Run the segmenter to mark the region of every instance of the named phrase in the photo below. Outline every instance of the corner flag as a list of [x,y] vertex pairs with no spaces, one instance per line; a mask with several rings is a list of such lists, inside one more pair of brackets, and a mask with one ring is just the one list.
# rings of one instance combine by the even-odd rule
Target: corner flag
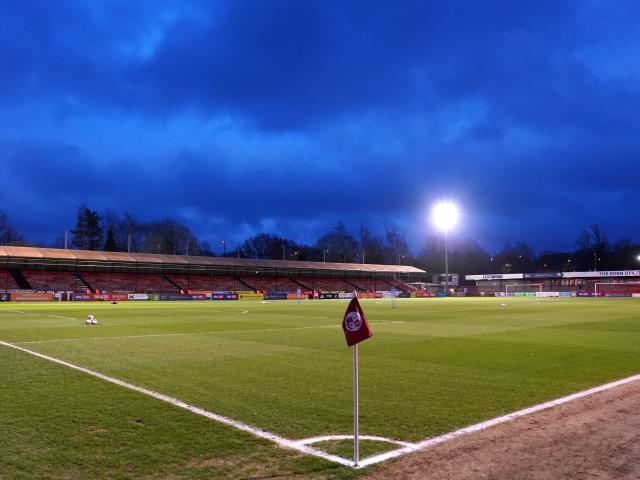
[[343,319],[342,326],[348,346],[352,346],[360,342],[369,338],[373,335],[363,311],[358,301],[357,297],[354,296],[348,306]]
[[352,347],[353,355],[353,396],[354,438],[354,466],[358,467],[359,461],[359,410],[358,405],[359,401],[358,384],[358,343],[369,338],[373,335],[370,329],[363,311],[358,301],[356,291],[353,298],[349,304],[343,318],[342,325],[348,347]]

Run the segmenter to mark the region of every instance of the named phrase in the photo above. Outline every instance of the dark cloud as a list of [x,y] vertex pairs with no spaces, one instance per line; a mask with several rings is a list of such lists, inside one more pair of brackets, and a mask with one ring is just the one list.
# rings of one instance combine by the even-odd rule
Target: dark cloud
[[1,209],[9,212],[30,236],[46,238],[46,232],[72,224],[76,206],[83,201],[95,208],[128,210],[146,219],[177,215],[209,239],[233,238],[268,227],[300,239],[312,239],[342,218],[355,226],[364,220],[379,232],[394,223],[408,232],[415,247],[428,230],[425,218],[431,201],[445,197],[458,198],[468,215],[459,235],[474,236],[494,248],[509,240],[525,239],[541,248],[570,248],[581,228],[599,222],[612,237],[639,237],[640,228],[628,219],[639,211],[638,176],[640,92],[636,54],[639,36],[635,23],[640,9],[635,2],[618,2],[614,8],[601,2],[564,1],[516,2],[354,2],[300,1],[186,2],[176,0],[157,2],[0,2],[0,81]]

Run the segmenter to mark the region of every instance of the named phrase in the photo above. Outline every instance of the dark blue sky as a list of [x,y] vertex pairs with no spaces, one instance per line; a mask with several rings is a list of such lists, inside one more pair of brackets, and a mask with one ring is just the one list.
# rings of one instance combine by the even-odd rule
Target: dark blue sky
[[74,225],[77,206],[83,202],[95,209],[126,210],[147,221],[170,215],[184,222],[199,236],[217,248],[223,238],[231,245],[261,230],[311,242],[342,219],[355,234],[362,220],[379,234],[392,225],[404,231],[416,251],[432,228],[427,215],[434,201],[447,197],[460,203],[464,214],[453,236],[475,239],[492,251],[508,241],[523,240],[538,249],[572,249],[581,229],[599,223],[611,241],[626,237],[640,242],[640,28],[640,3],[633,1],[606,2],[597,0],[516,2],[304,1],[80,1],[0,0],[0,206],[30,241],[49,242]]

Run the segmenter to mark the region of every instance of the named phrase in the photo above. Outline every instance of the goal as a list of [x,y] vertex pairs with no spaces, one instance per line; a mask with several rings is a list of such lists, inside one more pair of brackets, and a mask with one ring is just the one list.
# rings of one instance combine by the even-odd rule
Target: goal
[[613,296],[634,296],[634,294],[640,296],[640,282],[603,282],[594,284],[594,296],[598,297]]
[[505,285],[505,295],[509,296],[510,291],[514,295],[518,293],[526,293],[530,292],[533,293],[538,292],[542,292],[543,287],[544,285],[540,283],[521,283],[517,284],[509,284]]

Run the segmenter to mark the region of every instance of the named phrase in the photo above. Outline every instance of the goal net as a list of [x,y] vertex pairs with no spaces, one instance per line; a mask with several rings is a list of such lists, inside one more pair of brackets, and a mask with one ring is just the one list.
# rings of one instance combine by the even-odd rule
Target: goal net
[[625,297],[636,296],[640,296],[640,282],[603,282],[594,284],[594,296],[598,297],[617,296]]
[[542,292],[543,284],[539,283],[521,283],[515,284],[505,284],[505,296],[535,296],[535,292]]

